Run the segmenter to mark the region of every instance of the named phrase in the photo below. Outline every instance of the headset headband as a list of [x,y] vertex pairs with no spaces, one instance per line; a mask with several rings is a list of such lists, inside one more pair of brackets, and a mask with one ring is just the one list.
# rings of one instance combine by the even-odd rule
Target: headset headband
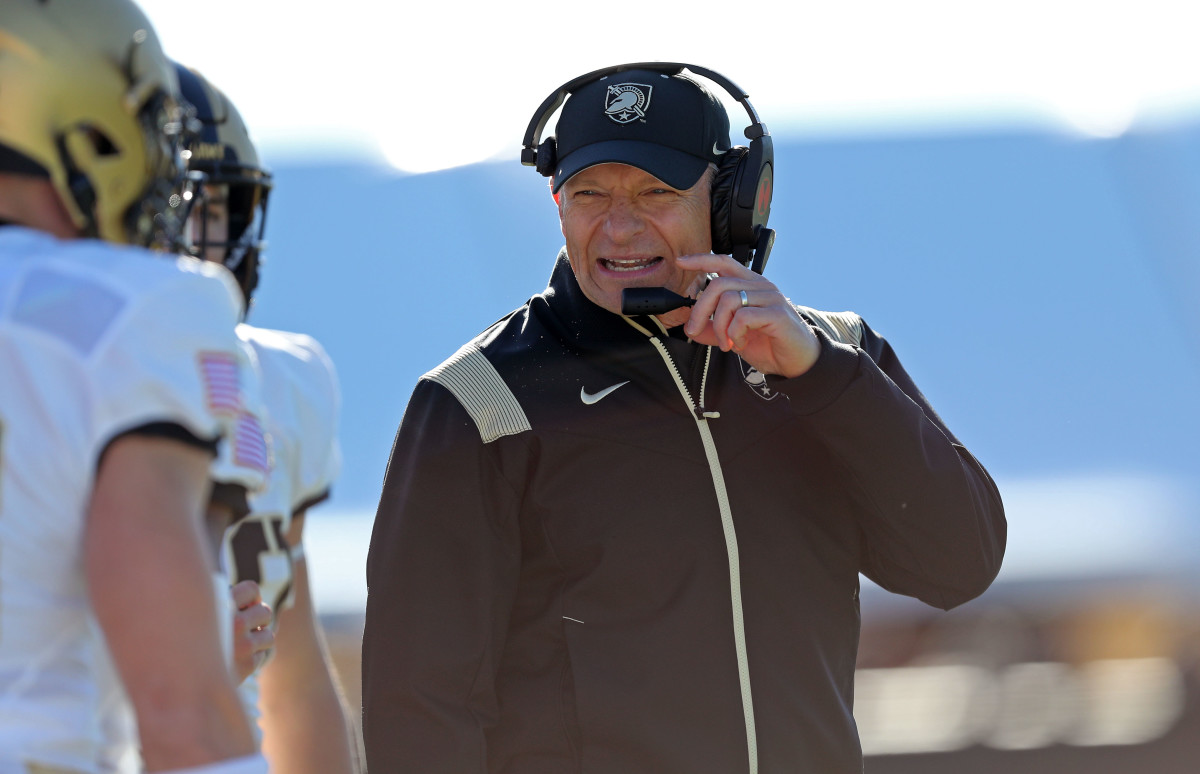
[[769,134],[749,100],[749,95],[726,77],[712,70],[691,64],[674,62],[643,62],[624,64],[603,68],[578,77],[564,84],[545,99],[529,124],[524,139],[521,155],[522,164],[536,167],[538,146],[544,129],[550,118],[567,97],[582,86],[612,74],[630,70],[650,70],[674,76],[686,69],[719,85],[743,106],[752,122],[744,131],[744,136],[751,141]]

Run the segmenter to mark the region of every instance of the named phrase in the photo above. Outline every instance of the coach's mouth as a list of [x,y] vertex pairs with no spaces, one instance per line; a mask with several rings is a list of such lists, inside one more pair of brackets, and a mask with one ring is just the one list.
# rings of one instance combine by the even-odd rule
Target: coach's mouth
[[644,258],[600,258],[599,262],[605,270],[617,273],[634,273],[655,267],[662,263],[664,259],[660,256]]

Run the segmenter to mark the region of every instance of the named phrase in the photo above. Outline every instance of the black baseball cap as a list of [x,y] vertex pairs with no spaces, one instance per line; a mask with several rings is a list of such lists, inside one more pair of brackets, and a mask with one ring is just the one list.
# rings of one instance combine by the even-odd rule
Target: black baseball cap
[[567,179],[586,168],[603,163],[623,163],[644,170],[673,188],[684,190],[694,186],[710,163],[718,164],[730,147],[728,115],[719,101],[700,83],[681,74],[672,75],[648,70],[629,70],[608,75],[578,89],[565,101],[556,128],[557,161],[554,172],[553,192],[557,192]]

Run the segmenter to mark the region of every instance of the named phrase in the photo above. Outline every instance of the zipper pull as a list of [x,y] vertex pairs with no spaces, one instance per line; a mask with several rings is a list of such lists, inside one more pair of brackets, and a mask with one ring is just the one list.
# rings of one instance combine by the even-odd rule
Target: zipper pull
[[704,420],[720,418],[720,413],[716,411],[709,411],[700,406],[693,408],[694,415],[699,419]]

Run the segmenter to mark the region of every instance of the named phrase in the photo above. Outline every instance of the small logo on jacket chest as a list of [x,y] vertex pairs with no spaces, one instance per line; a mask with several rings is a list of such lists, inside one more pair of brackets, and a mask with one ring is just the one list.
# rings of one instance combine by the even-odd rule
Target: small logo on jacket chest
[[580,396],[582,402],[586,405],[593,405],[623,386],[629,383],[627,380],[613,385],[594,393],[588,393],[585,387],[581,387]]
[[780,392],[771,387],[767,382],[766,375],[738,357],[739,363],[744,382],[759,398],[768,401],[772,400],[779,396]]

